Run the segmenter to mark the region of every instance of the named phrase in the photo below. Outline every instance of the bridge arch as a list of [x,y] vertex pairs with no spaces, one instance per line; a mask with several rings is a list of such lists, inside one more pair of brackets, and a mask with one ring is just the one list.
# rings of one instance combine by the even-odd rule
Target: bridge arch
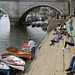
[[55,9],[60,12],[61,12],[61,10],[54,6],[49,4],[36,4],[34,5],[33,5],[29,7],[22,13],[20,18],[19,21],[19,25],[20,25],[24,22],[26,17],[30,11],[38,7],[46,6],[47,7],[51,7]]

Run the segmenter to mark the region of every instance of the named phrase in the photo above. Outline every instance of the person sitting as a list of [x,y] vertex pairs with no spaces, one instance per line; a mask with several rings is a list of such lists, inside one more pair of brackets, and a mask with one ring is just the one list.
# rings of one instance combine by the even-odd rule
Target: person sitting
[[66,23],[63,23],[62,29],[61,27],[59,30],[66,30]]
[[55,34],[59,35],[59,33],[57,29],[54,29],[53,36]]
[[52,45],[56,45],[55,44],[54,42],[58,42],[59,41],[59,37],[57,33],[55,33],[53,39],[52,41],[51,39],[51,43],[50,46]]
[[62,34],[65,33],[66,27],[66,23],[63,23],[63,24],[62,28],[59,29]]
[[72,34],[71,36],[68,32],[66,35],[67,38],[69,38],[69,42],[67,39],[65,42],[65,46],[61,49],[68,49],[70,48],[66,45],[74,46],[74,41],[72,37]]
[[75,51],[74,49],[74,54],[71,58],[70,64],[68,69],[64,70],[67,71],[71,71],[66,74],[68,75],[73,75],[75,72],[74,73],[75,69],[75,62],[74,64],[75,58]]
[[66,27],[66,23],[64,23],[63,26],[63,28],[61,33],[65,35],[68,33],[66,29],[68,29]]

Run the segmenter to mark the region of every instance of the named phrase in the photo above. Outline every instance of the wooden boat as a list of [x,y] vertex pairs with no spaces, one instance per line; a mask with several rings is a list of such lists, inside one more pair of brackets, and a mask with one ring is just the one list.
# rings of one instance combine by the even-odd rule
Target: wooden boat
[[12,55],[8,53],[5,53],[1,55],[3,61],[9,65],[10,67],[20,70],[24,71],[25,61],[18,57]]
[[28,52],[30,51],[30,46],[28,46],[28,43],[23,43],[22,48],[23,51]]
[[13,47],[10,47],[6,49],[6,50],[7,53],[11,53],[12,55],[24,58],[31,59],[32,55],[32,54],[23,50],[17,50],[17,49]]
[[5,63],[1,60],[0,61],[0,72],[4,74],[9,75],[10,71],[10,67]]
[[36,22],[32,22],[32,27],[35,27],[36,26]]

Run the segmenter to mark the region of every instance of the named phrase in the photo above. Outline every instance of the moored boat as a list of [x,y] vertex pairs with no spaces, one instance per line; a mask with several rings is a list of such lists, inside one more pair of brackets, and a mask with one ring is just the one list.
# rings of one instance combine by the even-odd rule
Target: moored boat
[[30,52],[30,46],[28,46],[28,43],[23,43],[22,48],[22,50],[26,52]]
[[37,27],[40,27],[42,25],[41,21],[37,21],[37,25],[36,23]]
[[0,73],[2,73],[8,75],[10,74],[10,67],[5,63],[1,60],[0,61]]
[[35,27],[36,26],[36,22],[32,22],[32,27]]
[[17,49],[13,47],[10,47],[6,49],[7,54],[8,53],[11,53],[12,55],[24,58],[31,59],[32,55],[31,53],[27,52],[26,52],[23,50],[17,50]]
[[25,61],[22,59],[18,57],[12,55],[8,53],[5,53],[1,55],[3,61],[9,65],[10,67],[20,70],[24,71]]

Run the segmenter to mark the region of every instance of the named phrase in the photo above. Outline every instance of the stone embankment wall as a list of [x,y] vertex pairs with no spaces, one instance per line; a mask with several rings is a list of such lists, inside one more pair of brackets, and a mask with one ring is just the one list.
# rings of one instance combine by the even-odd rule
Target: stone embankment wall
[[66,19],[61,19],[63,20],[59,19],[61,20],[52,19],[50,18],[48,22],[47,32],[49,32],[54,29],[58,26],[58,23],[66,22],[68,20]]

